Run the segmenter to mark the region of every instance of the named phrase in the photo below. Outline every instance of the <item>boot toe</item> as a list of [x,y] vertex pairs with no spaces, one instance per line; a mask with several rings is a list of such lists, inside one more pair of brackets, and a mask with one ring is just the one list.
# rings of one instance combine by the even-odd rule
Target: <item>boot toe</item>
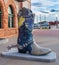
[[34,55],[46,55],[50,53],[51,51],[51,49],[47,48],[41,48],[33,50],[31,54]]
[[43,48],[41,49],[40,50],[40,55],[45,55],[51,52],[51,49],[47,48]]

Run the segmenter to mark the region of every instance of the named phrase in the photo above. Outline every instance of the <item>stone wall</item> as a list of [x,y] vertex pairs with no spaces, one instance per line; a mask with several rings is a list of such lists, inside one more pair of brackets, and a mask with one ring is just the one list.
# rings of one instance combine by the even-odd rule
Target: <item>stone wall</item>
[[[2,10],[2,28],[0,28],[0,38],[4,38],[16,35],[18,34],[17,29],[18,29],[18,25],[17,22],[18,24],[17,14],[17,10],[14,0],[0,0],[0,7]],[[9,28],[8,25],[8,8],[10,4],[13,9],[14,17],[14,28]]]
[[[17,14],[20,8],[24,6],[25,7],[30,8],[30,0],[28,0],[22,3],[20,2],[18,2],[14,0],[0,0],[0,7],[2,10],[2,28],[0,28],[0,38],[5,38],[13,36],[18,35],[18,21]],[[14,20],[13,18],[14,22],[14,27],[13,28],[9,28],[8,25],[8,7],[10,6],[10,4],[13,10],[14,16]]]

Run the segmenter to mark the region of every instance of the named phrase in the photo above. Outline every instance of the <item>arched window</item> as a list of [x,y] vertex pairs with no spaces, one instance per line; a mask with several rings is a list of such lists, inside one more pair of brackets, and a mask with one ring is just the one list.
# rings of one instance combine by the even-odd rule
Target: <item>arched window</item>
[[11,6],[9,6],[8,9],[8,26],[9,28],[13,28],[14,26],[14,17],[13,10]]
[[0,29],[2,26],[2,11],[0,7]]

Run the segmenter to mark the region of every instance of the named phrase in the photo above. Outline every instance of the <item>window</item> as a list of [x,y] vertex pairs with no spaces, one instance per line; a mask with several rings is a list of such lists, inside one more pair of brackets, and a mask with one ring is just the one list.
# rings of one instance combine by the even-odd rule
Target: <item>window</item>
[[0,8],[0,29],[2,26],[2,12]]
[[11,6],[9,6],[8,9],[8,26],[9,28],[13,28],[14,26],[14,17],[13,10]]

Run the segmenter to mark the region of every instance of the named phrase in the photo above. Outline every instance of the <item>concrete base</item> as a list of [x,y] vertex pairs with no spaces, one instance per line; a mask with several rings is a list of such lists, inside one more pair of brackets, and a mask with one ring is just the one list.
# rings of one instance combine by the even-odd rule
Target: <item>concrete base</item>
[[0,46],[2,43],[6,43],[10,40],[8,39],[0,38]]
[[42,56],[35,56],[27,54],[19,53],[18,54],[18,49],[17,48],[13,48],[5,52],[3,52],[0,54],[4,57],[17,58],[21,59],[32,60],[44,62],[51,62],[56,61],[56,53],[52,51],[52,52],[46,55]]

